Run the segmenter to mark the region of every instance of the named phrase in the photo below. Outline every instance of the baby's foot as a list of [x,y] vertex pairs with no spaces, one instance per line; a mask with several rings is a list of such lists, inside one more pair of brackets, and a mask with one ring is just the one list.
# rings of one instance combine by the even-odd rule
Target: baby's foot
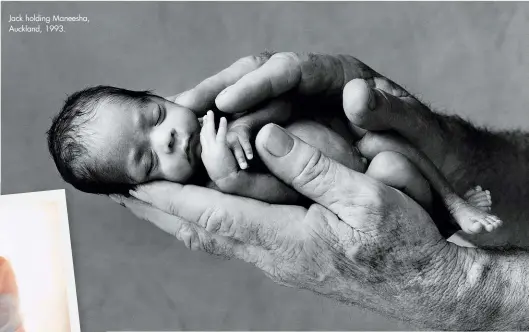
[[[471,205],[472,203],[461,200],[456,206],[448,207],[452,215],[461,228],[465,233],[472,234],[480,233],[483,231],[491,232],[501,226],[502,222],[499,218],[486,212],[483,206],[477,207]],[[475,191],[474,195],[479,192],[475,187]],[[482,197],[479,201],[480,202],[484,201]],[[485,205],[488,203],[480,203]]]
[[491,210],[492,202],[490,192],[487,190],[483,191],[481,186],[477,186],[467,191],[464,195],[464,199],[471,205],[483,211],[488,212]]

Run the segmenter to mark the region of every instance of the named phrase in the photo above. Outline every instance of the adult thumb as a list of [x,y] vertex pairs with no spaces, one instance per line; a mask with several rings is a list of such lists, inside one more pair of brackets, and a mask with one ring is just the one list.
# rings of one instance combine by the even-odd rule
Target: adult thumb
[[256,148],[261,158],[270,171],[301,194],[329,209],[343,219],[346,215],[350,217],[350,208],[355,205],[370,206],[378,196],[378,190],[379,183],[363,174],[350,169],[328,157],[321,151],[310,145],[284,129],[274,124],[268,124],[261,129],[256,138]]

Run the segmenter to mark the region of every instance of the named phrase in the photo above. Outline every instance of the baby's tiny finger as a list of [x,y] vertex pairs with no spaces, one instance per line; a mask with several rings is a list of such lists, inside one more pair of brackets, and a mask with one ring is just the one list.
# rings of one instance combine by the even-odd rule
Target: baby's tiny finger
[[206,147],[207,147],[209,139],[208,138],[208,132],[207,121],[205,117],[204,118],[204,124],[201,129],[200,134],[200,143],[203,149]]
[[232,146],[232,149],[234,153],[236,159],[241,169],[246,169],[248,165],[247,164],[242,147],[240,146],[239,142],[235,142]]
[[208,112],[204,118],[204,123],[202,129],[204,133],[206,139],[211,140],[211,139],[215,139],[215,129],[214,116],[212,111],[208,111]]
[[239,141],[242,146],[242,147],[244,150],[247,159],[248,158],[250,161],[253,157],[253,149],[251,144],[249,141],[249,140],[239,138]]
[[222,117],[220,121],[219,126],[217,133],[217,141],[221,142],[225,142],[226,141],[227,129],[227,121],[225,117]]

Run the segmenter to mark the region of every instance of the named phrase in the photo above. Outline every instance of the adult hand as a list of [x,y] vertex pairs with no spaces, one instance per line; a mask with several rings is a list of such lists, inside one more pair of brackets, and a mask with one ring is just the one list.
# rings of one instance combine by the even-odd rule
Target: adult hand
[[[439,305],[452,299],[452,284],[457,284],[461,264],[468,264],[459,256],[459,248],[445,241],[425,211],[411,199],[400,192],[360,173],[351,170],[328,158],[319,151],[276,125],[269,124],[260,131],[256,140],[256,148],[261,158],[273,174],[316,203],[306,209],[298,206],[272,205],[246,198],[223,194],[207,188],[166,182],[159,182],[140,186],[133,194],[136,198],[114,197],[139,217],[148,220],[185,243],[188,247],[227,257],[235,257],[254,264],[279,284],[306,289],[348,303],[353,303],[431,327],[446,327],[446,320],[435,313]],[[456,301],[467,301],[463,296]]]
[[378,123],[365,123],[358,116],[358,107],[368,105],[374,110],[378,110],[391,108],[394,102],[402,103],[409,107],[426,109],[422,104],[401,87],[389,79],[381,75],[359,60],[348,55],[302,54],[287,52],[271,54],[266,52],[258,56],[250,56],[242,58],[220,72],[204,80],[192,89],[173,97],[176,102],[194,110],[200,114],[215,106],[220,110],[227,113],[234,113],[247,110],[264,101],[272,99],[288,92],[296,93],[301,96],[320,97],[324,99],[341,99],[344,88],[348,96],[343,99],[346,112],[354,124],[371,129],[381,129]]

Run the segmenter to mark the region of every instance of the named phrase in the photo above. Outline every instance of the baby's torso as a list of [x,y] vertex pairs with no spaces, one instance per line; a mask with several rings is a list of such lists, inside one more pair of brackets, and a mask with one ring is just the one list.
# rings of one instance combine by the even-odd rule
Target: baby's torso
[[296,120],[286,127],[287,130],[309,144],[320,150],[325,155],[356,171],[365,172],[365,164],[361,161],[361,156],[358,150],[355,146],[355,140],[349,131],[343,119],[320,117],[313,117]]
[[[364,173],[366,166],[361,160],[361,156],[354,144],[355,142],[354,136],[350,133],[344,120],[335,118],[331,118],[311,116],[298,119],[285,126],[285,129],[309,144],[320,150],[325,155],[339,162],[349,168]],[[247,171],[262,173],[268,171],[257,155],[250,162],[250,166]],[[215,186],[209,178],[205,178],[200,181],[204,185],[211,188],[215,188]]]

